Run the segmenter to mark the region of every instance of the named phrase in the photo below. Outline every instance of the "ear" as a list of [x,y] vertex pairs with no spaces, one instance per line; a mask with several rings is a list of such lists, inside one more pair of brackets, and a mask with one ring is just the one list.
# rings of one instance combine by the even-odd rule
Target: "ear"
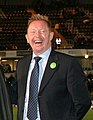
[[27,41],[28,44],[29,42],[28,37],[26,33],[25,37]]
[[54,32],[51,32],[50,35],[50,40],[52,41],[54,34]]

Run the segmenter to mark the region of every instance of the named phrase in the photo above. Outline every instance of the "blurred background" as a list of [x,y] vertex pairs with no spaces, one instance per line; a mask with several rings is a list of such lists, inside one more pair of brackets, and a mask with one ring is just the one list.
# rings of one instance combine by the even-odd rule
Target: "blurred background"
[[[15,73],[17,61],[22,57],[31,53],[32,49],[26,41],[25,36],[27,28],[27,23],[29,18],[34,14],[38,14],[47,15],[51,21],[52,23],[52,27],[55,34],[52,43],[53,48],[58,51],[74,56],[78,59],[81,64],[83,69],[86,76],[86,80],[85,81],[88,88],[91,101],[93,101],[93,0],[0,0],[0,62],[4,69],[4,71],[6,79],[6,83],[11,100],[11,102],[13,106],[17,106],[17,102],[16,87],[17,82],[15,78]],[[85,119],[88,120],[92,120],[93,118],[88,118],[90,119]],[[91,110],[92,108],[93,106],[91,106]],[[93,115],[93,111],[92,109],[92,113]]]

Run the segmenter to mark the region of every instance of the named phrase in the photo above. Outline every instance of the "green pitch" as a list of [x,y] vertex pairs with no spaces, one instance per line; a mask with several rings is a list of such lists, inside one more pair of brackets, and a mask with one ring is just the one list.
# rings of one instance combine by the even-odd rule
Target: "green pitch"
[[[84,120],[93,120],[93,109],[90,109],[87,113],[83,119]],[[17,120],[17,107],[13,107],[13,120]]]
[[90,109],[87,113],[83,119],[84,120],[93,120],[93,109]]

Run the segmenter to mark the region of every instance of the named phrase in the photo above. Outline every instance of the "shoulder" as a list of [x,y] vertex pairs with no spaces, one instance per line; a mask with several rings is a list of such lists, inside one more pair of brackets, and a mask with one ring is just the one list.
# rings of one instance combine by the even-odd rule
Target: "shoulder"
[[29,55],[25,56],[19,59],[17,63],[17,67],[20,66],[25,66],[26,64],[27,63],[31,61],[31,59],[32,55]]
[[57,55],[60,59],[77,59],[75,57],[61,52],[53,50],[53,52],[52,50],[53,54]]
[[18,63],[25,62],[26,62],[26,61],[31,59],[32,55],[29,55],[21,57],[18,61]]
[[[54,55],[56,59],[61,63],[68,64],[66,65],[75,64],[80,64],[79,60],[74,56],[69,55],[61,52],[55,51],[53,50],[51,53],[52,58]],[[53,53],[52,54],[52,52],[53,52]]]

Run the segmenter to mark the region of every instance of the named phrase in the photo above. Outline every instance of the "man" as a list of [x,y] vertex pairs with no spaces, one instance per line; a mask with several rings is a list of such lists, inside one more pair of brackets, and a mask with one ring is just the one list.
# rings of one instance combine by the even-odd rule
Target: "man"
[[9,97],[5,83],[4,75],[2,66],[0,64],[0,120],[13,120],[13,118],[12,114],[13,116],[12,111],[12,105],[11,105]]
[[51,42],[53,38],[54,33],[52,31],[51,24],[46,16],[43,16],[38,14],[31,17],[31,18],[28,22],[28,27],[26,37],[27,41],[30,45],[32,48],[33,52],[31,55],[24,57],[18,62],[17,67],[16,73],[16,77],[18,81],[18,120],[33,120],[28,118],[28,110],[29,98],[30,78],[32,70],[34,67],[35,62],[34,57],[38,56],[42,58],[39,62],[39,71],[38,86],[38,90],[37,117],[35,120],[81,120],[88,110],[89,110],[90,106],[90,100],[88,96],[88,92],[85,86],[84,81],[85,77],[80,65],[77,60],[73,57],[65,54],[54,51],[51,47]]

